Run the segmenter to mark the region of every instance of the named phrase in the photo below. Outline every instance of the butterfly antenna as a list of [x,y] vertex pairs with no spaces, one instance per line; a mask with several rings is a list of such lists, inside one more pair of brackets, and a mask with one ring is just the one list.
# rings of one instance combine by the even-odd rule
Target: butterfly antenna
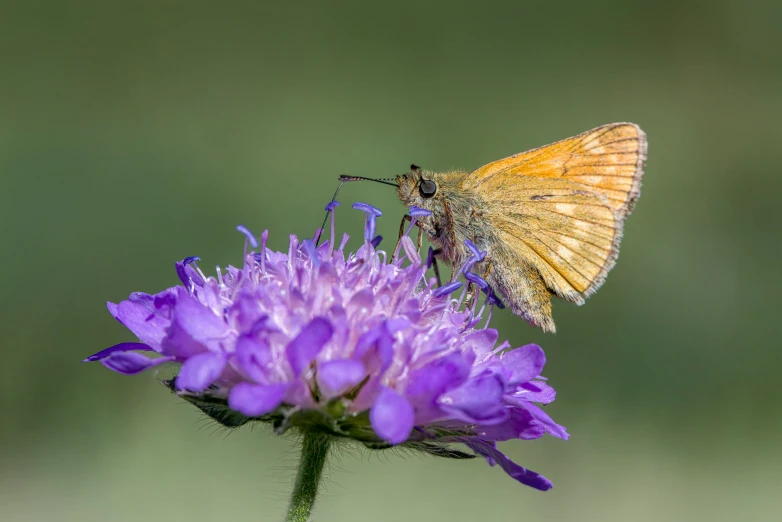
[[[327,210],[324,219],[323,223],[318,234],[317,238],[315,238],[315,246],[317,247],[323,234],[330,212],[333,212],[333,210]],[[337,196],[341,188],[347,180],[342,180],[341,175],[340,178],[341,182],[337,188],[332,198],[331,202],[336,201]]]
[[[331,201],[335,201],[340,190],[344,183],[350,181],[371,181],[397,187],[400,185],[392,182],[396,178],[380,178],[378,179],[359,176],[344,175],[340,175],[339,180],[341,181],[334,194]],[[317,237],[315,240],[315,246],[317,247],[323,234],[329,215],[331,211],[327,211],[324,220]]]
[[389,182],[396,178],[380,178],[378,179],[359,176],[344,175],[340,175],[339,179],[344,182],[351,181],[371,181],[380,183],[396,187],[400,186],[396,183]]

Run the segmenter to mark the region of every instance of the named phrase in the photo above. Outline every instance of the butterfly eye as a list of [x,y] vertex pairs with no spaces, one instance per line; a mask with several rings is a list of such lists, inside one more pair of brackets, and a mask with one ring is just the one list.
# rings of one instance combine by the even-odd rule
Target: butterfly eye
[[431,180],[423,180],[419,185],[419,192],[422,197],[427,199],[432,197],[436,194],[437,190],[437,186],[435,182]]

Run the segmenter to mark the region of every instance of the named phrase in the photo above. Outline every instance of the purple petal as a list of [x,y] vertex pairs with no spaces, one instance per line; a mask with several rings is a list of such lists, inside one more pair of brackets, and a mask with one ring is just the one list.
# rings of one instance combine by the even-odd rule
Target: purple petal
[[236,230],[245,235],[250,244],[252,248],[258,248],[258,241],[248,228],[243,225],[237,225]]
[[315,267],[318,267],[320,264],[320,259],[318,255],[317,250],[313,241],[309,239],[306,239],[302,241],[301,249],[305,252],[312,262]]
[[536,421],[531,413],[522,407],[512,407],[508,408],[509,414],[506,420],[498,424],[487,425],[483,424],[477,425],[474,429],[477,436],[484,440],[491,441],[501,441],[515,439],[528,440],[532,440],[540,438],[546,433],[545,427],[540,423]]
[[472,422],[486,424],[500,423],[508,418],[508,410],[505,406],[503,399],[503,394],[505,386],[501,379],[496,375],[491,373],[486,373],[443,395],[437,401],[443,409],[454,414],[466,422]]
[[175,323],[196,342],[212,351],[219,351],[228,331],[228,327],[223,318],[218,316],[209,308],[192,296],[184,295],[178,300],[175,310]]
[[353,295],[348,303],[346,307],[349,316],[353,316],[360,311],[365,312],[373,307],[376,301],[375,294],[371,288],[364,288]]
[[372,239],[371,244],[373,248],[377,248],[382,241],[383,237],[381,235],[377,235]]
[[129,295],[128,300],[132,302],[144,304],[153,304],[154,300],[154,296],[143,292],[133,292]]
[[159,351],[167,329],[170,325],[171,321],[167,318],[150,310],[146,304],[132,302],[126,299],[118,304],[115,311],[115,317],[137,337],[144,343],[152,347],[155,351]]
[[406,330],[410,327],[411,323],[410,319],[406,317],[393,317],[395,318],[388,319],[385,324],[387,331],[391,334]]
[[185,287],[189,288],[191,281],[203,287],[203,280],[189,265],[196,261],[200,261],[199,256],[189,256],[180,261],[175,263],[175,266],[178,276]]
[[554,422],[549,415],[536,405],[527,402],[523,407],[531,413],[535,420],[542,424],[545,428],[546,432],[550,435],[567,440],[569,435],[564,427]]
[[499,464],[506,473],[513,478],[523,484],[542,491],[546,491],[552,488],[553,484],[547,479],[541,475],[533,471],[527,469],[513,462],[493,445],[482,440],[462,436],[461,441],[475,452],[485,457],[490,464]]
[[[526,401],[535,402],[545,404],[553,402],[556,396],[556,392],[553,387],[541,381],[531,381],[520,385],[512,395],[512,397],[522,399]],[[536,390],[531,390],[531,385],[538,389]]]
[[184,362],[175,383],[177,389],[197,392],[201,392],[211,385],[215,380],[219,378],[226,366],[226,358],[224,354],[220,353],[205,352],[191,357]]
[[260,385],[243,382],[234,386],[229,393],[228,404],[230,408],[250,417],[257,417],[274,411],[282,402],[287,390],[287,384],[282,384]]
[[253,292],[248,289],[243,289],[236,295],[228,315],[235,319],[236,325],[239,331],[246,332],[250,330],[256,322],[263,317],[269,317],[264,312],[259,300]]
[[116,319],[117,319],[118,305],[116,304],[111,302],[107,302],[106,304],[107,308],[112,316]]
[[477,330],[463,338],[462,345],[462,351],[471,350],[480,358],[492,352],[497,341],[498,337],[498,331],[494,329],[486,329]]
[[468,377],[471,365],[464,355],[459,353],[455,353],[436,360],[429,364],[410,373],[405,390],[405,396],[416,407],[416,418],[419,423],[427,422],[434,418],[439,416],[440,408],[434,403],[442,394],[461,385]]
[[125,342],[113,346],[100,351],[86,358],[81,362],[91,362],[100,360],[105,358],[116,352],[124,352],[137,350],[138,351],[152,351],[152,348],[145,344],[132,342]]
[[366,203],[361,202],[357,202],[352,205],[353,209],[359,210],[365,212],[369,215],[373,216],[378,217],[382,216],[382,212],[378,208]]
[[173,361],[176,357],[168,357],[150,358],[135,352],[115,352],[108,357],[101,360],[101,363],[108,369],[127,375],[131,375],[139,373],[152,367]]
[[361,335],[356,343],[356,347],[353,353],[354,358],[359,359],[363,362],[368,373],[374,374],[383,375],[393,361],[395,353],[393,346],[394,339],[385,324],[381,324]]
[[415,206],[410,206],[408,214],[412,217],[432,216],[432,212],[428,210]]
[[520,390],[523,390],[535,393],[538,393],[542,391],[542,389],[536,385],[531,382],[528,381],[523,383],[519,385]]
[[410,403],[404,398],[391,389],[383,388],[370,409],[370,421],[373,429],[378,436],[392,445],[396,445],[406,441],[414,425],[414,410]]
[[295,377],[299,377],[302,373],[307,368],[324,346],[330,339],[333,333],[333,328],[329,320],[323,317],[316,317],[306,325],[300,333],[286,346],[286,355],[293,371]]
[[258,383],[263,383],[266,381],[269,369],[274,361],[273,355],[271,349],[267,343],[249,335],[242,335],[237,341],[235,351],[237,363],[241,372],[249,378]]
[[[183,289],[180,287],[175,287],[166,290],[155,295],[153,297],[152,303],[155,310],[158,314],[169,319],[172,317],[174,308],[177,301],[178,295]],[[185,290],[183,294],[187,293]]]
[[340,360],[334,360],[318,365],[317,374],[318,387],[327,400],[339,396],[358,384],[367,376],[367,370],[361,362],[355,360],[344,359]]
[[540,374],[545,364],[546,360],[543,350],[537,345],[533,344],[529,344],[510,351],[503,352],[499,357],[499,361],[504,368],[508,368],[512,370],[512,375],[509,380],[508,384],[511,385],[526,382],[533,379]]
[[421,264],[421,259],[414,244],[412,240],[409,236],[405,235],[400,240],[402,246],[407,256],[410,260],[413,265],[417,266]]

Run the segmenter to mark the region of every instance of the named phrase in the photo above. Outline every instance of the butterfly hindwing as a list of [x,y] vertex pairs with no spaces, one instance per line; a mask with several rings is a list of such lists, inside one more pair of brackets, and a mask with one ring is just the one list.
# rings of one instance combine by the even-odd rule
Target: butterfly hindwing
[[622,218],[604,196],[582,190],[579,185],[563,179],[544,180],[524,177],[503,188],[506,197],[492,206],[486,217],[498,236],[498,243],[516,254],[518,263],[525,262],[535,267],[550,291],[579,305],[601,285],[616,259],[622,231]]

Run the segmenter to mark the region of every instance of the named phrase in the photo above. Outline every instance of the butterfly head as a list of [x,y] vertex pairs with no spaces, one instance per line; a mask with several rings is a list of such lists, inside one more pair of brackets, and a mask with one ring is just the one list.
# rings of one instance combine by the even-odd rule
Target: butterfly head
[[399,198],[406,207],[414,206],[433,211],[438,194],[439,186],[437,174],[423,170],[419,167],[415,165],[411,165],[410,172],[396,177],[396,181],[398,186],[397,192]]

